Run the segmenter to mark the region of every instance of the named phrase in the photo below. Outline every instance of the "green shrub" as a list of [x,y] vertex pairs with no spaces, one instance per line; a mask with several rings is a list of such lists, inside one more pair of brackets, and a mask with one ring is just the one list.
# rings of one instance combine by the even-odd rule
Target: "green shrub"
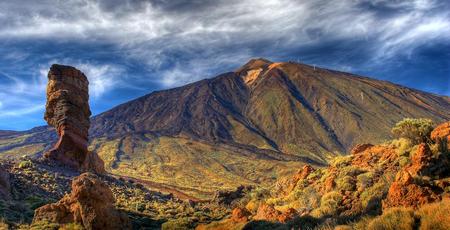
[[410,154],[411,149],[414,145],[410,139],[402,138],[397,139],[393,140],[391,144],[396,148],[396,151],[399,157],[402,156],[409,157],[409,152]]
[[30,230],[58,230],[60,226],[56,223],[51,223],[47,221],[38,221],[40,222],[36,222],[31,225]]
[[21,170],[22,169],[29,168],[33,166],[33,163],[29,160],[24,160],[26,161],[21,161],[18,166]]
[[373,185],[374,172],[367,172],[362,174],[361,174],[357,176],[357,187],[361,189],[363,191],[367,188]]
[[192,229],[193,227],[191,221],[187,218],[179,218],[181,219],[176,219],[170,220],[162,224],[161,229],[164,230],[179,230]]
[[352,159],[352,156],[350,155],[346,156],[339,156],[334,158],[330,165],[334,167],[338,168],[342,167],[347,166],[351,163]]
[[381,201],[387,192],[389,188],[389,184],[386,180],[382,179],[380,179],[372,186],[366,189],[361,193],[360,197],[362,205],[364,209],[377,211],[381,206]]
[[420,217],[420,225],[419,229],[423,230],[434,229],[450,229],[450,199],[447,198],[439,202],[428,204],[423,206],[416,212]]
[[432,120],[428,119],[418,119],[406,118],[399,122],[393,127],[391,131],[394,136],[398,138],[405,138],[410,140],[416,144],[423,142],[428,141],[430,134],[433,129],[433,124]]
[[412,209],[406,208],[393,208],[384,212],[381,216],[377,217],[370,222],[367,229],[372,230],[410,230],[414,229],[415,220],[414,217],[414,213]]
[[291,207],[298,210],[300,209],[304,209],[305,208],[311,210],[309,209],[317,208],[319,205],[320,201],[320,197],[317,191],[312,187],[308,187],[304,189],[303,190],[297,191],[293,194],[294,198],[293,201],[290,206]]
[[398,159],[399,166],[403,167],[409,164],[410,162],[410,158],[408,157],[402,156],[401,155]]
[[66,224],[62,226],[59,230],[84,230],[84,227],[81,225],[77,223],[68,223],[70,224]]
[[333,191],[328,193],[327,193],[321,198],[320,207],[317,209],[313,210],[312,215],[316,217],[331,215],[336,215],[341,202],[342,202],[343,197],[342,196],[339,192]]
[[338,178],[336,182],[337,187],[339,190],[350,191],[354,191],[356,186],[355,187],[355,182],[353,178],[350,176],[343,176],[345,177]]
[[356,176],[364,172],[363,170],[355,166],[351,165],[339,169],[338,174],[339,174],[338,177],[351,176]]

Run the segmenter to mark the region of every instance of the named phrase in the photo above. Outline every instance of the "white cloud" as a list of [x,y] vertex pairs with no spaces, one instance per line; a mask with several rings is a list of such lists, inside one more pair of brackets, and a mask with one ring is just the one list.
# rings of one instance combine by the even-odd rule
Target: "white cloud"
[[[366,63],[380,63],[399,54],[409,54],[422,45],[441,40],[450,41],[450,13],[440,7],[442,2],[430,0],[399,1],[377,0],[310,0],[304,1],[282,0],[237,0],[205,2],[200,9],[195,6],[183,10],[177,9],[173,12],[160,5],[147,1],[134,5],[133,1],[122,1],[110,3],[113,7],[103,6],[109,1],[74,0],[70,1],[47,1],[36,3],[18,4],[13,1],[0,2],[0,20],[7,22],[0,25],[0,38],[36,39],[46,39],[58,41],[75,41],[113,44],[117,50],[130,59],[146,63],[149,69],[156,72],[161,71],[161,79],[152,79],[160,82],[165,86],[173,86],[208,76],[218,55],[222,57],[229,55],[241,57],[251,57],[255,51],[242,47],[250,47],[255,44],[264,43],[270,50],[287,50],[320,44],[335,40],[367,40],[367,49],[372,56]],[[97,66],[94,70],[86,68],[90,72],[94,97],[100,97],[107,89],[117,85],[118,79],[111,76],[120,74],[120,70],[105,66],[101,67]],[[374,8],[389,9],[396,13],[377,12]],[[180,61],[182,55],[189,56],[189,61]],[[170,70],[165,69],[168,63],[175,67]],[[211,66],[197,67],[198,63],[204,63]],[[363,8],[364,3],[375,7]]]

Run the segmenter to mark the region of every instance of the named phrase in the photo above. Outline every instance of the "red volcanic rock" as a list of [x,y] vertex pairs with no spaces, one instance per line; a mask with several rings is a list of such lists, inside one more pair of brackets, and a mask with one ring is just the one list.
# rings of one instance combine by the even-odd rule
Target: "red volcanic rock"
[[356,154],[362,152],[371,147],[373,147],[373,145],[371,144],[359,144],[355,145],[351,151],[351,154]]
[[446,122],[439,125],[431,132],[431,138],[432,140],[436,140],[438,138],[446,138],[450,140],[450,121],[448,122]]
[[276,221],[284,223],[288,221],[293,219],[294,217],[299,215],[295,209],[290,208],[285,212],[281,212],[275,209],[273,206],[269,205],[263,203],[259,206],[256,214],[253,218],[253,220],[261,220],[272,221]]
[[306,179],[309,175],[310,174],[315,171],[315,169],[309,165],[304,165],[302,169],[298,171],[296,175],[294,177],[297,181],[301,179]]
[[354,165],[364,169],[371,169],[377,165],[381,162],[384,162],[383,166],[386,170],[394,167],[396,163],[398,156],[395,149],[391,147],[377,145],[377,146],[368,147],[364,150],[360,152],[353,153],[352,165]]
[[295,210],[296,209],[290,208],[284,212],[280,215],[278,217],[278,221],[284,223],[285,223],[293,219],[300,214]]
[[55,127],[58,133],[59,139],[53,148],[44,154],[45,157],[55,160],[70,167],[83,171],[94,171],[98,173],[104,173],[103,162],[96,153],[88,151],[88,134],[90,123],[89,117],[91,113],[88,101],[89,100],[88,87],[89,82],[84,74],[80,71],[73,67],[54,64],[52,65],[48,74],[47,97],[46,110],[44,118],[50,126]]
[[390,187],[386,198],[383,202],[383,209],[400,206],[411,207],[416,208],[424,204],[432,202],[441,199],[428,187],[420,186],[414,183],[414,179],[408,172],[404,170],[397,173],[395,180]]
[[6,200],[10,199],[10,178],[9,174],[4,168],[0,166],[0,199],[2,199]]
[[243,208],[234,208],[232,212],[231,220],[235,222],[247,222],[248,220],[248,218],[251,214],[247,209]]
[[432,159],[432,153],[430,149],[427,144],[423,143],[421,143],[418,147],[417,151],[415,153],[412,157],[411,161],[411,165],[407,168],[408,172],[412,174],[413,175],[422,175],[426,174],[427,170],[430,166]]
[[256,214],[253,218],[253,220],[259,220],[276,221],[278,220],[278,216],[281,215],[281,212],[275,209],[273,206],[264,203],[259,206]]
[[335,174],[331,175],[325,180],[323,190],[324,188],[324,192],[328,192],[332,190],[335,186],[335,181],[334,181],[336,176],[334,175]]
[[115,209],[114,205],[115,199],[108,185],[100,180],[95,174],[89,173],[84,173],[77,177],[72,182],[72,192],[64,197],[56,203],[45,205],[35,210],[35,215],[32,223],[45,220],[54,223],[64,224],[71,223],[79,223],[86,229],[131,229],[131,225],[127,216]]
[[444,140],[446,140],[448,144],[447,143],[447,147],[450,151],[450,122],[446,122],[439,125],[432,131],[430,136],[432,140],[436,141],[436,142]]

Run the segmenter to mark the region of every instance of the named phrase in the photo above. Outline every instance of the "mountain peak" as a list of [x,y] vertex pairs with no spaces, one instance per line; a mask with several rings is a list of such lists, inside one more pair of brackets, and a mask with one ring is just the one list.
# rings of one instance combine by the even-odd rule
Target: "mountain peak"
[[236,73],[240,74],[252,69],[257,69],[266,67],[273,63],[273,62],[263,58],[253,58],[255,59],[250,59],[247,63],[242,66],[235,71]]

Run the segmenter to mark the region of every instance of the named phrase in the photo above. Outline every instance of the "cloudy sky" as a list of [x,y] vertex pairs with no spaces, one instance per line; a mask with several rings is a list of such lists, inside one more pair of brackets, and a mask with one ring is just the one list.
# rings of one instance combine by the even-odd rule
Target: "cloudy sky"
[[14,1],[0,1],[0,129],[22,130],[45,124],[43,117],[45,98],[46,73],[52,63],[70,64],[80,69],[90,78],[91,109],[97,114],[121,103],[156,90],[171,88],[235,69],[253,57],[262,57],[276,61],[298,61],[390,81],[433,93],[450,96],[450,2],[446,0],[437,1],[431,0],[256,0],[159,0],[149,1],[127,0],[105,0],[101,1],[85,0],[18,0]]

